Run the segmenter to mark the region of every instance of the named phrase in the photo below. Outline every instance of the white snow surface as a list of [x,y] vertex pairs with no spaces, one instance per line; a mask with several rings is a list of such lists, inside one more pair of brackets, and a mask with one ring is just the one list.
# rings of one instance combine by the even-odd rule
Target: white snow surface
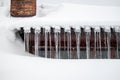
[[[11,31],[15,28],[23,27],[28,28],[32,26],[34,27],[38,27],[45,24],[47,29],[48,25],[55,25],[53,26],[59,25],[63,25],[64,27],[67,25],[77,25],[75,26],[82,25],[107,25],[105,26],[112,25],[120,25],[120,7],[116,6],[96,6],[73,4],[69,4],[65,3],[63,4],[39,4],[37,10],[37,15],[33,17],[25,18],[17,18],[11,17],[9,12],[10,7],[2,5],[2,7],[0,7],[0,80],[120,80],[120,60],[104,59],[91,59],[69,60],[49,59],[43,58],[32,55],[24,51],[24,46],[22,42],[16,39],[14,33]],[[44,9],[39,8],[43,5]]]

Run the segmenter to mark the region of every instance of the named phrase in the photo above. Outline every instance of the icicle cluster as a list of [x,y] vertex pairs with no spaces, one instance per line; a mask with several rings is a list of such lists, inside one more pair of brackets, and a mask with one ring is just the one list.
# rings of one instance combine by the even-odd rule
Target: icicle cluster
[[109,27],[109,29],[107,29],[104,27],[99,27],[95,28],[91,27],[81,27],[78,29],[71,27],[68,29],[64,29],[66,28],[61,27],[58,29],[52,27],[51,26],[49,30],[44,28],[45,27],[43,27],[36,29],[37,28],[33,28],[26,30],[20,30],[18,31],[24,33],[24,39],[23,39],[25,43],[25,50],[31,53],[37,55],[35,56],[39,56],[47,58],[64,59],[119,59],[120,57],[120,29],[119,27],[115,28],[113,27]]

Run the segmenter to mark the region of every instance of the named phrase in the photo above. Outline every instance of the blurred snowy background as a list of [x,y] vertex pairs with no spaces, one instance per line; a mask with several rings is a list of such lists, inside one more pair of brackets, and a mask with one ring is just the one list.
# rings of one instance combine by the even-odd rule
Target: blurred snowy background
[[[41,25],[61,25],[65,24],[80,25],[120,25],[120,0],[37,0],[38,7],[36,16],[27,18],[14,18],[10,16],[10,0],[0,0],[0,80],[120,80],[120,60],[112,60],[108,59],[100,60],[102,59],[96,60],[92,60],[88,59],[84,60],[58,60],[36,57],[24,51],[24,44],[18,40],[16,40],[14,33],[11,31],[15,28],[24,27],[30,28],[29,27],[33,26],[38,27]],[[39,8],[42,4],[45,8],[43,9]]]
[[[93,5],[97,5],[110,6],[120,6],[120,0],[37,0],[39,6],[40,3],[71,3],[84,4]],[[10,1],[11,0],[0,0],[0,1],[4,1],[4,5],[8,5]]]

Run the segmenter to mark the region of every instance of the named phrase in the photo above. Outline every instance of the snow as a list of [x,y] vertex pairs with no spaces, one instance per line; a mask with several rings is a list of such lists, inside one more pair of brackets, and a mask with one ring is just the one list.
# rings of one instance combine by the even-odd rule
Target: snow
[[[26,28],[28,28],[32,26],[34,27],[38,27],[42,25],[45,25],[47,29],[49,25],[57,26],[62,25],[68,29],[67,25],[73,25],[78,28],[77,26],[80,25],[107,25],[120,25],[120,7],[118,6],[106,6],[86,5],[82,5],[69,3],[51,4],[47,4],[43,3],[44,9],[40,9],[41,3],[38,7],[37,15],[33,17],[25,18],[14,18],[10,16],[9,12],[10,7],[7,5],[2,5],[0,8],[0,59],[0,80],[81,80],[119,80],[120,78],[120,60],[104,59],[97,59],[69,60],[49,59],[38,57],[30,54],[24,51],[24,46],[22,42],[16,39],[13,30],[14,28],[18,28],[22,26]],[[43,13],[42,14],[42,15],[39,14]]]

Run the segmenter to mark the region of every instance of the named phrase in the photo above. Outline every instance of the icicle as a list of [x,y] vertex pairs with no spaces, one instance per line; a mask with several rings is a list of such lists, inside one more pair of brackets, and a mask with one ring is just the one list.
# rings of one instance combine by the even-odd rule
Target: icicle
[[59,59],[61,59],[61,38],[60,34],[61,36],[60,31],[58,36],[59,38]]
[[64,32],[64,58],[66,58],[66,54],[65,56],[66,53],[66,49],[65,42],[65,29]]
[[76,32],[76,41],[77,53],[77,58],[80,59],[80,32]]
[[57,60],[59,58],[58,53],[58,33],[59,32],[55,31],[55,45],[56,55],[55,56]]
[[118,48],[118,57],[120,60],[120,31],[118,34],[118,44],[117,42]]
[[90,28],[91,27],[87,26],[85,28],[86,34],[85,32],[86,40],[86,58],[89,59],[90,57],[90,31],[91,33]]
[[95,44],[96,42],[95,46],[96,50],[95,48],[96,52],[96,58],[99,59],[100,59],[100,46],[99,39],[100,41],[99,37],[100,31],[100,27],[99,26],[95,26],[95,30],[96,36],[95,34],[96,39],[95,37]]
[[111,57],[110,48],[110,34],[112,33],[108,32],[107,35],[107,39],[108,51],[108,59],[112,58]]
[[116,38],[117,50],[117,58],[119,58],[118,47],[119,43],[118,42],[119,38],[118,37],[118,32],[116,32]]
[[87,52],[86,50],[87,55],[87,59],[89,59],[90,51],[90,39],[89,35],[90,37],[89,32],[87,32],[86,35],[86,48]]
[[50,58],[52,58],[51,51],[51,32],[49,32],[49,42],[50,46],[49,44],[50,50]]
[[[106,30],[104,27],[104,33],[103,31],[104,39],[103,37],[104,43],[103,41],[104,45],[103,47],[102,45],[102,58],[105,59],[109,58],[109,53],[110,55],[109,51],[110,53],[110,38],[109,33],[110,35],[110,31],[107,27]],[[102,36],[101,35],[101,37],[102,37]]]
[[70,51],[70,46],[69,48],[70,43],[69,36],[69,32],[67,32],[67,48],[68,60],[70,58],[69,53],[70,55],[69,49]]
[[39,34],[40,31],[39,30],[35,30],[35,55],[38,56],[39,56],[39,36],[40,32]]
[[118,53],[119,57],[118,57],[120,60],[120,25],[119,27],[118,38],[119,38],[118,41]]
[[100,58],[99,59],[101,58],[100,51],[100,41],[99,36],[100,32],[96,32],[96,58]]
[[95,41],[96,51],[96,58],[99,58],[99,52],[98,45],[99,47],[98,40],[98,33],[95,29],[96,37],[95,35],[96,39]]
[[102,58],[102,54],[101,49],[102,48],[101,45],[101,31],[99,34],[99,41],[100,53],[100,58]]
[[72,47],[71,42],[71,30],[69,34],[70,46],[69,44],[70,51],[70,55],[69,53],[70,60],[72,58],[71,53],[72,55],[71,49],[71,45]]
[[94,58],[96,58],[96,48],[97,50],[96,45],[96,30],[94,33],[94,39],[95,37],[94,41],[95,39],[94,44]]
[[[80,55],[81,54],[80,45],[81,43],[80,42],[81,34],[80,36],[81,32],[79,32],[79,36],[78,41],[79,39],[79,47],[78,45],[79,48],[79,60],[81,56]],[[80,30],[79,29],[79,31],[80,31]]]
[[48,33],[45,29],[45,58],[47,58],[47,55],[48,51],[47,53],[48,47]]
[[[35,53],[36,56],[45,56],[46,59],[48,57],[53,58],[54,55],[54,58],[61,59],[70,59],[74,58],[81,59],[79,58],[83,59],[88,58],[86,59],[93,58],[91,59],[96,58],[102,59],[101,58],[105,59],[108,58],[108,59],[113,58],[120,58],[120,30],[117,30],[117,29],[114,31],[115,28],[111,28],[111,32],[110,29],[109,27],[109,29],[105,27],[106,28],[101,28],[101,30],[100,31],[100,27],[96,29],[94,28],[92,28],[92,31],[88,30],[89,28],[90,30],[90,25],[88,28],[88,26],[84,28],[81,28],[81,32],[80,29],[70,28],[69,29],[69,30],[64,29],[62,30],[56,30],[54,27],[55,31],[53,34],[52,31],[45,30],[45,32],[43,31],[42,35],[39,29],[35,29],[35,32],[33,27],[29,30],[24,30],[24,36],[25,46],[25,50],[31,53]],[[41,39],[41,37],[45,38],[45,40],[43,39]],[[43,42],[45,42],[45,44],[40,44]],[[80,43],[84,42],[83,43],[83,44]],[[60,32],[63,31],[65,32]],[[115,39],[113,38],[116,37]],[[74,39],[73,37],[74,35]],[[91,44],[92,42],[92,46]],[[94,29],[96,30],[93,30]],[[114,41],[115,40],[117,41]],[[76,44],[73,44],[74,43]]]
[[119,25],[116,29],[116,37],[117,39],[116,38],[117,42],[117,58],[120,59],[120,28]]
[[40,36],[39,41],[38,47],[39,46],[40,46],[39,49],[39,55],[40,57],[42,53],[41,48],[41,29],[40,31],[39,38]]
[[117,44],[116,42],[117,46],[117,52],[116,50],[117,54],[117,59],[120,59],[120,51],[119,53],[120,45],[120,30],[119,26],[116,26],[115,30],[116,28],[115,33],[116,31],[116,40]]
[[24,37],[25,43],[25,47],[26,51],[30,52],[29,51],[29,36],[30,30],[25,30]]

